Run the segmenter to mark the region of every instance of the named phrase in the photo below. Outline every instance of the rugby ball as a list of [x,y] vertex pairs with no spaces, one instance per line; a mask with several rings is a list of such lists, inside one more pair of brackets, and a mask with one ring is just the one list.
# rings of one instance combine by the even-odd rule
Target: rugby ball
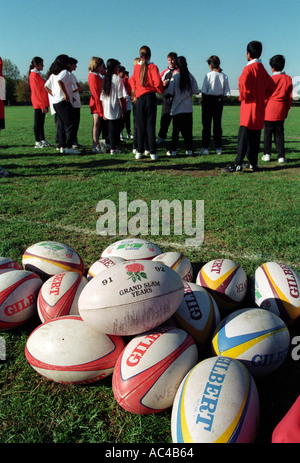
[[13,260],[9,258],[5,257],[0,257],[0,274],[4,273],[8,271],[15,270],[23,270],[23,268],[20,264]]
[[205,359],[196,365],[184,378],[176,394],[173,405],[171,417],[171,430],[173,443],[251,443],[255,441],[259,419],[259,398],[255,382],[245,366],[235,359],[222,356],[218,356]]
[[291,267],[283,263],[275,262],[267,262],[256,269],[253,279],[254,300],[257,306],[270,311],[281,317],[289,325],[300,319],[300,277]]
[[11,270],[0,275],[0,329],[3,330],[11,329],[27,322],[37,311],[37,299],[40,288],[42,285],[42,280],[35,274],[31,272],[23,270]]
[[237,263],[229,259],[215,259],[205,264],[199,272],[196,279],[196,283],[206,288],[212,295],[217,303],[219,308],[229,309],[234,308],[240,303],[241,303],[245,296],[247,291],[247,276],[243,268]]
[[49,322],[44,323],[38,326],[30,335],[27,340],[25,350],[26,359],[34,370],[46,378],[60,383],[73,384],[85,384],[98,381],[112,374],[116,362],[125,345],[124,340],[120,337],[111,336],[97,332],[89,327],[79,316],[66,316],[57,318]]
[[271,312],[257,308],[251,308],[249,309],[242,309],[234,312],[221,321],[213,337],[212,344],[213,352],[218,355],[222,355],[234,358],[242,362],[249,370],[253,376],[264,376],[276,370],[284,361],[288,353],[290,342],[290,336],[288,328],[282,319]]
[[87,279],[83,275],[76,272],[63,272],[55,275],[44,282],[39,292],[37,303],[38,314],[42,323],[52,320],[60,316],[71,315],[79,315],[78,306],[78,299],[81,292],[87,283]]
[[121,354],[114,369],[112,385],[115,398],[119,405],[129,412],[140,414],[158,413],[172,406],[175,395],[180,383],[186,374],[198,361],[198,354],[196,345],[191,336],[183,330],[176,328],[164,326],[135,337],[127,345]]
[[170,318],[177,309],[182,299],[184,291],[183,283],[180,277],[175,271],[161,263],[145,260],[136,260],[138,261],[120,263],[102,272],[89,281],[79,296],[78,306],[81,317],[93,328],[105,333],[122,336],[138,334],[153,329]]
[[116,263],[124,262],[124,259],[120,257],[103,257],[94,262],[89,269],[87,275],[87,280],[89,280],[95,276],[95,275],[112,266],[118,264]]
[[84,264],[82,259],[76,251],[69,246],[65,244],[52,241],[44,241],[31,245],[24,253],[22,257],[22,263],[25,270],[31,271],[39,275],[43,281],[58,273],[65,271],[74,271],[82,274],[84,271]]
[[173,318],[178,326],[187,331],[192,336],[195,341],[201,345],[210,344],[215,330],[220,321],[220,315],[218,307],[213,298],[206,289],[192,282],[184,282],[184,296],[176,312],[174,313]]
[[161,262],[170,267],[179,274],[184,281],[192,281],[193,277],[193,270],[192,265],[188,258],[182,254],[178,252],[167,252],[159,255],[153,258],[154,262],[155,261]]
[[120,257],[126,260],[130,260],[153,259],[157,255],[162,253],[162,250],[158,246],[153,243],[149,241],[137,238],[128,239],[120,240],[110,245],[102,251],[101,257]]

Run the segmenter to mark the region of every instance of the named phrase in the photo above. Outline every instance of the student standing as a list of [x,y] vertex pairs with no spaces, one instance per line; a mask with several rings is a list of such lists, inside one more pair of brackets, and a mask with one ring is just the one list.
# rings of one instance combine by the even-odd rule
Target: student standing
[[72,147],[74,139],[74,126],[73,97],[73,85],[70,72],[69,71],[69,57],[66,55],[59,55],[51,65],[49,73],[49,77],[45,85],[45,89],[52,97],[53,106],[57,116],[57,123],[58,139],[60,151],[69,154],[77,154],[81,153]]
[[[92,57],[90,61],[88,70],[89,72],[88,78],[88,82],[91,94],[90,100],[89,104],[93,118],[93,124],[92,135],[93,141],[92,148],[92,152],[99,153],[103,150],[105,153],[107,148],[108,136],[107,123],[103,119],[103,110],[102,103],[100,100],[100,98],[104,76],[106,72],[105,64],[103,59],[99,57]],[[103,139],[99,144],[99,139],[101,132]]]
[[218,155],[222,154],[222,121],[223,103],[224,97],[230,94],[230,89],[227,75],[223,73],[220,67],[220,60],[218,56],[212,55],[207,60],[210,70],[205,76],[202,87],[202,123],[203,127],[202,136],[202,148],[198,154],[209,155],[209,147],[211,135],[211,128],[213,123],[213,135],[216,152]]
[[74,58],[70,57],[69,59],[70,65],[69,70],[70,72],[73,85],[73,103],[74,125],[74,135],[73,148],[79,148],[80,146],[78,142],[78,133],[80,122],[80,115],[81,103],[80,94],[81,88],[73,71],[75,71],[77,66],[78,61]]
[[272,79],[274,80],[276,87],[274,91],[267,101],[265,112],[264,133],[264,154],[261,159],[264,161],[271,161],[271,154],[272,138],[274,134],[275,145],[277,150],[279,163],[286,163],[284,141],[284,122],[287,117],[292,104],[292,93],[293,87],[291,77],[285,74],[283,70],[285,66],[285,58],[281,55],[276,55],[271,58],[269,62],[272,72]]
[[103,109],[103,116],[106,121],[107,119],[110,145],[110,154],[117,154],[122,152],[117,147],[120,140],[121,119],[123,116],[123,102],[122,100],[127,98],[127,94],[123,80],[118,75],[118,73],[120,62],[114,59],[107,60],[106,73],[104,78],[100,100],[102,101]]
[[135,159],[141,159],[145,149],[146,135],[147,133],[150,155],[151,160],[158,160],[155,137],[157,108],[156,99],[156,93],[163,93],[163,83],[158,68],[154,63],[150,62],[151,56],[151,49],[147,46],[142,46],[140,49],[140,62],[134,67],[133,74],[130,80],[131,85],[135,93],[136,101],[136,110],[137,132],[138,144]]
[[239,79],[239,90],[240,94],[239,98],[241,102],[240,111],[240,124],[238,136],[238,153],[233,164],[221,170],[225,172],[242,172],[243,168],[242,164],[245,155],[247,155],[250,167],[254,171],[258,171],[258,156],[261,132],[264,126],[265,112],[265,101],[271,94],[275,87],[274,82],[265,69],[260,59],[262,51],[262,44],[258,41],[252,41],[247,46],[247,57],[248,63],[245,67]]
[[44,63],[42,57],[34,57],[30,63],[29,74],[29,83],[31,94],[31,99],[32,105],[34,109],[34,126],[35,144],[35,148],[42,148],[51,146],[45,138],[44,126],[45,122],[45,117],[48,111],[49,105],[49,101],[48,94],[45,89],[45,80],[41,74],[44,67]]
[[171,150],[167,152],[167,156],[176,156],[176,150],[178,145],[180,131],[184,140],[186,152],[187,155],[193,155],[193,117],[192,96],[199,93],[199,88],[196,80],[192,74],[189,71],[185,57],[181,56],[176,59],[176,68],[180,72],[173,76],[168,87],[168,91],[172,98],[171,115],[173,119],[173,126],[171,146]]
[[167,57],[168,65],[167,69],[164,70],[161,74],[164,89],[160,124],[160,130],[159,130],[157,143],[159,144],[165,142],[167,135],[168,130],[172,120],[171,110],[172,104],[172,97],[168,91],[168,87],[171,80],[176,70],[175,62],[178,54],[174,52],[170,52]]

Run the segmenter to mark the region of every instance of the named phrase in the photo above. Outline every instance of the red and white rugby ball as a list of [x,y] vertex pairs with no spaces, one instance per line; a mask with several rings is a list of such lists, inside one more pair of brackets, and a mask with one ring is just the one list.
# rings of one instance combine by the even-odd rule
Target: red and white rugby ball
[[101,257],[120,257],[126,260],[130,260],[153,259],[157,255],[162,253],[162,250],[156,245],[150,241],[137,238],[130,238],[128,239],[120,240],[110,245],[102,252]]
[[79,315],[78,304],[78,299],[81,292],[87,283],[87,279],[83,275],[76,272],[63,272],[55,275],[47,280],[42,286],[39,293],[37,301],[37,307],[39,316],[42,323],[49,321],[61,316],[70,315]]
[[9,258],[5,257],[0,257],[0,274],[4,273],[8,271],[15,270],[23,270],[23,268],[20,264],[13,260]]
[[97,332],[89,327],[79,316],[67,316],[57,318],[49,322],[44,323],[38,326],[30,335],[26,343],[25,352],[26,358],[30,365],[40,374],[48,379],[61,383],[72,384],[85,384],[98,381],[112,374],[116,362],[125,345],[124,341],[121,337],[111,336]]
[[294,323],[300,319],[300,278],[296,271],[286,264],[277,262],[267,262],[256,269],[253,280],[254,285],[254,299],[257,306],[270,311],[281,317],[289,325]]
[[81,317],[93,328],[105,333],[123,336],[138,334],[152,329],[165,322],[177,309],[182,299],[184,291],[183,283],[180,277],[175,271],[161,263],[147,260],[120,263],[102,272],[89,281],[81,293],[78,304]]
[[229,259],[215,259],[205,264],[199,272],[196,279],[196,283],[206,288],[212,295],[217,303],[219,308],[229,309],[234,308],[243,301],[247,291],[247,276],[243,268],[237,263]]
[[11,270],[0,275],[0,329],[3,330],[11,329],[27,322],[37,311],[37,299],[40,288],[42,285],[42,280],[35,274],[31,272],[23,270]]
[[251,375],[243,364],[236,360],[228,357],[220,356],[205,359],[196,365],[184,378],[176,394],[172,410],[171,421],[171,430],[173,443],[251,443],[255,441],[259,422],[260,409],[258,392],[254,381]]
[[94,262],[89,269],[87,275],[87,280],[89,280],[99,273],[100,273],[110,267],[117,264],[118,263],[124,262],[125,259],[124,259],[120,257],[103,257]]
[[64,271],[74,271],[80,273],[84,273],[84,264],[82,259],[74,249],[65,244],[52,241],[44,241],[31,245],[24,253],[22,257],[22,263],[25,270],[31,271],[39,275],[44,281],[54,275]]
[[179,274],[184,281],[192,281],[193,277],[193,270],[192,265],[189,259],[179,252],[167,252],[159,255],[153,258],[154,262],[155,261],[161,262],[170,267]]
[[173,316],[173,318],[178,326],[190,333],[194,340],[201,345],[204,345],[211,342],[213,334],[220,321],[220,315],[218,307],[212,296],[210,294],[206,289],[192,282],[184,282],[184,296],[181,303]]
[[119,405],[129,412],[140,414],[156,413],[172,406],[175,395],[180,383],[186,374],[198,361],[198,355],[195,343],[190,335],[183,330],[176,328],[164,326],[135,337],[127,345],[121,354],[114,369],[112,382],[114,395]]
[[242,309],[235,311],[222,320],[213,336],[212,345],[213,350],[216,355],[222,355],[231,357],[243,362],[253,376],[264,376],[276,370],[284,361],[287,356],[290,345],[290,336],[289,331],[284,321],[278,316],[271,312],[258,308]]

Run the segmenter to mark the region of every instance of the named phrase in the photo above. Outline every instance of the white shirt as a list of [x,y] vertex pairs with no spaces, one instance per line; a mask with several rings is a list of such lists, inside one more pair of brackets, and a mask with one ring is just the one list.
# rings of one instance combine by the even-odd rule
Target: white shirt
[[113,74],[112,77],[111,88],[111,92],[109,96],[103,94],[103,90],[100,97],[103,105],[104,115],[105,119],[114,120],[121,118],[121,109],[119,101],[120,98],[127,98],[127,92],[123,81],[117,74]]
[[230,89],[227,75],[222,72],[214,71],[210,71],[212,72],[207,73],[204,79],[201,92],[207,95],[222,96],[230,95]]
[[81,106],[81,102],[80,95],[78,91],[76,91],[78,88],[78,82],[76,76],[72,73],[70,73],[72,81],[73,95],[73,107],[76,108],[80,108]]
[[52,91],[52,104],[56,104],[64,100],[64,95],[57,81],[62,81],[65,86],[70,99],[70,102],[73,103],[73,85],[70,72],[66,70],[62,70],[58,75],[51,74],[45,85],[48,88]]
[[171,111],[171,115],[174,115],[182,113],[190,113],[193,111],[192,102],[192,96],[199,93],[199,88],[196,80],[192,74],[190,74],[191,86],[191,90],[186,90],[182,92],[179,87],[180,79],[180,72],[175,74],[170,81],[168,88],[168,94],[173,95],[172,106]]

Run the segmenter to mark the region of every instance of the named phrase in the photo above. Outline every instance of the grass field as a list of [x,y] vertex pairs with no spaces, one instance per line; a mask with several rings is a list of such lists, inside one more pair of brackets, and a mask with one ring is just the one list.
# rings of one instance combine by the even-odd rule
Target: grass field
[[[96,224],[100,214],[96,209],[99,200],[110,199],[118,206],[119,192],[127,192],[128,202],[138,198],[150,205],[152,200],[204,200],[204,243],[198,247],[185,246],[186,237],[172,234],[168,236],[148,234],[147,238],[158,244],[164,250],[179,249],[192,261],[195,275],[204,263],[217,257],[233,259],[242,265],[250,280],[256,268],[266,261],[275,260],[285,262],[299,272],[299,177],[300,155],[299,144],[300,108],[293,107],[285,124],[287,165],[278,165],[275,152],[271,163],[260,163],[260,172],[245,171],[241,174],[226,174],[220,169],[232,162],[236,154],[239,113],[239,107],[225,107],[223,117],[224,155],[218,155],[185,157],[183,149],[175,159],[165,156],[166,148],[159,148],[159,160],[154,162],[147,158],[136,162],[131,151],[131,141],[123,142],[123,154],[113,157],[108,154],[92,154],[92,119],[88,107],[82,107],[79,141],[84,147],[80,155],[64,155],[51,148],[40,150],[34,149],[33,124],[33,109],[29,107],[6,107],[6,128],[0,135],[0,165],[10,172],[10,177],[0,179],[0,256],[10,257],[21,263],[22,254],[29,245],[44,240],[65,242],[77,250],[83,259],[87,270],[107,245],[125,236],[99,236],[96,231]],[[15,331],[1,333],[6,343],[6,360],[1,363],[0,443],[170,443],[170,410],[155,415],[141,416],[126,413],[114,400],[110,378],[88,386],[68,386],[50,382],[38,375],[26,362],[24,352],[27,337],[40,322],[37,317]],[[256,381],[261,401],[261,418],[257,443],[270,443],[272,430],[298,396],[300,383],[300,362],[293,361],[289,354],[284,364],[274,373]],[[194,137],[195,151],[201,147],[201,107],[194,107]],[[54,144],[55,134],[53,116],[46,117],[46,138]],[[252,307],[253,303],[249,294],[241,307]],[[299,334],[299,326],[291,329],[291,337]],[[158,106],[158,125],[160,111]]]

